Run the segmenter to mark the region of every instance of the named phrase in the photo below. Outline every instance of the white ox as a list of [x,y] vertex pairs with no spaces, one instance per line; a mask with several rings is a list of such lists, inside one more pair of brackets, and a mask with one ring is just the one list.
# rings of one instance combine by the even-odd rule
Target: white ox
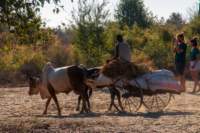
[[52,63],[48,63],[44,66],[42,74],[42,78],[30,78],[29,85],[30,89],[29,90],[29,95],[32,95],[40,93],[42,99],[46,99],[47,98],[46,106],[44,112],[42,113],[46,115],[48,106],[51,100],[52,97],[58,109],[58,115],[61,115],[61,113],[58,101],[56,95],[56,94],[60,93],[64,93],[68,94],[69,92],[73,91],[77,94],[80,95],[83,101],[82,111],[80,112],[87,112],[90,110],[86,107],[86,103],[87,101],[89,107],[89,99],[87,93],[87,82],[85,70],[81,68],[78,66],[69,66],[65,67],[55,68],[50,64]]

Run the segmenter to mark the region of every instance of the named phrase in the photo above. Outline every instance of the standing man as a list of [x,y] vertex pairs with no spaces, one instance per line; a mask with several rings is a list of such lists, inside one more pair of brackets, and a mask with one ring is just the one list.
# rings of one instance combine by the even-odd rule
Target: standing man
[[184,38],[184,34],[182,33],[180,34],[178,34],[176,40],[175,49],[174,47],[175,57],[175,61],[176,71],[178,75],[178,79],[179,78],[182,89],[184,91],[186,90],[185,83],[185,75],[186,59],[186,55],[187,45],[185,43]]
[[115,54],[114,59],[119,59],[126,62],[131,62],[131,50],[127,43],[124,42],[122,35],[117,35],[117,43],[115,49]]

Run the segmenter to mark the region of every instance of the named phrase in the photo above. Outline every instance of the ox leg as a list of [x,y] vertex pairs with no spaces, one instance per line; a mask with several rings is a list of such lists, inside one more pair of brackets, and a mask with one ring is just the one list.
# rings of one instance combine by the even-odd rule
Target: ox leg
[[92,91],[91,93],[92,89],[90,88],[86,85],[83,86],[84,90],[82,94],[83,94],[83,100],[82,98],[83,102],[83,109],[86,113],[90,112],[90,105],[89,96],[90,98]]
[[80,95],[78,98],[78,103],[76,109],[76,111],[79,111],[80,109],[81,97]]
[[61,112],[60,108],[56,95],[53,87],[49,84],[48,83],[48,88],[49,92],[51,95],[57,107],[58,112],[58,116],[61,116]]
[[91,112],[91,109],[90,100],[89,100],[92,94],[92,89],[91,88],[87,88],[86,97],[87,106],[88,112]]
[[[89,88],[85,90],[87,91],[85,93],[86,99],[86,103],[87,105],[86,106],[89,112],[91,112],[90,107],[91,107],[90,104],[89,98],[90,98],[92,94],[92,90],[93,89]],[[81,110],[80,109],[80,104],[82,99],[83,101],[83,99],[80,95],[78,98],[78,104],[76,110],[77,111]],[[88,91],[88,89],[89,89],[89,90]]]
[[84,96],[82,95],[81,94],[82,102],[82,108],[80,113],[82,113],[87,112],[86,107],[86,100]]
[[124,110],[124,109],[122,105],[120,92],[116,89],[116,93],[118,101],[119,107],[120,107],[123,112]]
[[47,114],[47,110],[50,102],[51,100],[51,98],[48,98],[46,102],[45,109],[43,113],[43,115],[46,115]]
[[86,112],[85,113],[89,112],[87,105],[90,106],[89,101],[88,93],[87,90],[89,89],[85,88],[87,86],[84,86],[84,92],[83,90],[81,94],[82,102],[82,108],[81,113],[82,113]]
[[111,111],[112,109],[113,104],[114,105],[115,94],[113,90],[113,88],[109,88],[110,92],[111,100],[110,105],[108,109],[108,111]]
[[55,95],[52,97],[57,107],[58,112],[58,116],[61,116],[61,112],[60,108],[56,95]]
[[91,97],[93,92],[91,87],[90,89],[89,87],[89,99]]
[[87,112],[91,112],[90,107],[91,107],[90,104],[89,98],[90,97],[86,96],[86,101],[87,105],[86,106],[86,110]]
[[114,87],[113,87],[109,89],[110,91],[111,97],[111,101],[110,106],[108,110],[109,111],[111,111],[113,105],[117,110],[117,111],[121,111],[120,110],[116,105],[114,101],[115,99],[116,94],[117,96],[120,108],[123,110],[123,109],[120,96],[120,92]]

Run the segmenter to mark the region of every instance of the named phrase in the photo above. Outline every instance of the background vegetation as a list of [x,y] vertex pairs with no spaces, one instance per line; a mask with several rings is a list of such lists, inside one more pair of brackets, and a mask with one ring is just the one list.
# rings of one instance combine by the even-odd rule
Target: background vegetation
[[14,83],[18,83],[25,80],[25,75],[39,75],[44,64],[48,61],[53,62],[56,67],[61,66],[75,64],[83,64],[89,67],[102,65],[108,59],[112,56],[115,43],[115,38],[118,33],[122,34],[132,49],[133,62],[146,64],[152,67],[161,68],[173,69],[174,64],[173,39],[176,34],[180,32],[185,32],[186,37],[186,41],[195,36],[200,37],[200,17],[197,10],[193,12],[190,21],[184,21],[180,13],[172,13],[170,17],[166,20],[162,19],[157,19],[144,5],[143,0],[120,0],[119,4],[115,13],[115,19],[111,21],[109,11],[107,8],[107,0],[100,3],[94,0],[78,0],[78,9],[71,14],[75,22],[67,28],[62,28],[58,27],[57,29],[46,28],[39,15],[40,9],[45,3],[54,3],[55,5],[53,12],[58,13],[62,8],[59,0],[30,0],[29,3],[23,0],[1,0],[0,3],[0,78],[0,84]]

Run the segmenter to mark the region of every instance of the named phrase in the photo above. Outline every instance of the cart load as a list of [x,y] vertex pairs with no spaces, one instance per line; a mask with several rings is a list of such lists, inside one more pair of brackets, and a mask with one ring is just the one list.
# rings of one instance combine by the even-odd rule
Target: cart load
[[164,69],[160,70],[157,70],[149,73],[143,74],[145,75],[140,76],[137,78],[129,81],[129,84],[136,87],[141,88],[145,90],[149,90],[154,91],[160,90],[172,92],[177,93],[181,93],[181,87],[179,83],[175,79],[175,75],[171,71]]
[[121,78],[132,79],[142,75],[151,71],[144,65],[137,65],[133,63],[121,61],[121,60],[116,59],[111,61],[110,60],[107,64],[106,63],[103,67],[101,71],[104,75],[112,79]]
[[[162,111],[167,107],[170,102],[173,95],[176,94],[181,94],[182,90],[180,84],[175,79],[174,73],[168,70],[162,69],[163,70],[158,70],[147,73],[138,77],[134,79],[129,80],[127,84],[127,80],[125,84],[125,86],[121,88],[124,92],[122,92],[122,103],[126,111],[134,112],[139,110],[142,105],[144,105],[146,111],[151,112],[155,112]],[[116,86],[123,86],[123,81],[121,84]]]

